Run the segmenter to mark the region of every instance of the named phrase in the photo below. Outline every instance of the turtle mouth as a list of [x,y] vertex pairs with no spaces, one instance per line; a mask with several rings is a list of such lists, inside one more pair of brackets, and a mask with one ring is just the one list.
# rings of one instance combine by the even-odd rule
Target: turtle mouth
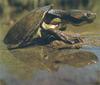
[[91,23],[95,20],[96,16],[97,15],[91,15],[91,17],[88,17],[88,21],[87,19],[88,23]]
[[86,21],[89,23],[91,23],[95,20],[90,19]]
[[88,18],[87,19],[87,22],[90,23],[92,23],[96,18],[96,13],[87,13],[87,15],[86,13],[84,17]]

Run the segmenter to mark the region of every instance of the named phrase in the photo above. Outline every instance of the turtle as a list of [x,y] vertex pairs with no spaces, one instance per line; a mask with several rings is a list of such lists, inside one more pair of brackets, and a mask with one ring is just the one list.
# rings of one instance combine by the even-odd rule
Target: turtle
[[42,41],[48,43],[54,40],[60,40],[66,43],[70,42],[69,43],[71,44],[78,43],[76,42],[73,43],[73,40],[67,39],[62,32],[62,31],[66,30],[67,24],[70,24],[76,26],[80,26],[80,25],[92,23],[96,17],[96,14],[90,11],[86,10],[76,10],[78,9],[69,10],[65,11],[67,10],[57,9],[53,9],[53,7],[51,4],[50,6],[46,6],[38,8],[37,8],[33,10],[25,16],[14,25],[11,28],[6,35],[4,39],[4,43],[6,44],[8,49],[12,49],[25,47],[31,44],[38,43],[38,42],[41,43]]

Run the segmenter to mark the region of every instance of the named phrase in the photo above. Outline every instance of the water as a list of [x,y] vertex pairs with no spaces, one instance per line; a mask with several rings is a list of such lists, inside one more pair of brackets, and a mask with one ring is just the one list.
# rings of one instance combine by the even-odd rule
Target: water
[[[2,41],[4,37],[4,35],[2,32],[0,35],[0,85],[100,85],[100,46],[96,47],[97,46],[85,46],[81,49],[79,50],[71,49],[59,50],[61,51],[45,48],[47,47],[40,47],[42,46],[36,47],[32,47],[21,49],[13,50],[11,51],[6,48],[6,44],[5,46]],[[82,58],[82,60],[80,56],[78,57],[75,55],[71,60],[71,55],[67,54],[69,53],[78,52],[80,51],[86,51],[94,53],[92,54],[94,55],[89,55],[89,57],[81,53]],[[67,59],[67,62],[63,63],[59,63],[58,60],[64,60],[64,58]],[[94,63],[90,63],[91,61],[95,61]],[[56,60],[57,64],[53,62]]]
[[[95,53],[95,54],[98,58],[98,62],[96,64],[92,64],[81,66],[80,67],[74,66],[67,64],[60,64],[58,69],[57,65],[59,64],[55,65],[50,63],[53,63],[45,60],[43,60],[43,56],[45,56],[46,59],[51,56],[57,56],[58,53],[58,51],[54,51],[52,52],[52,50],[47,51],[47,49],[45,49],[42,47],[37,47],[35,48],[29,48],[18,50],[9,51],[7,50],[1,50],[0,61],[0,80],[1,80],[6,83],[2,83],[2,85],[4,84],[7,85],[68,85],[66,84],[71,85],[99,85],[96,83],[100,83],[99,81],[100,77],[100,47],[85,47],[79,50],[84,51],[89,51]],[[65,51],[59,51],[60,52],[62,52],[59,54],[66,52],[71,52],[76,51],[78,50],[72,50],[68,51],[64,50]],[[45,55],[49,53],[53,53],[47,57],[47,55]],[[33,54],[31,55],[29,54],[33,52]],[[28,51],[29,49],[29,51],[27,54],[26,52]],[[26,57],[24,54],[26,53]],[[33,50],[33,51],[30,50],[34,49]],[[49,60],[52,61],[52,59]],[[37,50],[36,52],[34,51]],[[44,51],[45,53],[43,53]],[[42,54],[46,54],[44,55]],[[35,59],[34,57],[35,55]],[[84,57],[86,57],[85,55]]]

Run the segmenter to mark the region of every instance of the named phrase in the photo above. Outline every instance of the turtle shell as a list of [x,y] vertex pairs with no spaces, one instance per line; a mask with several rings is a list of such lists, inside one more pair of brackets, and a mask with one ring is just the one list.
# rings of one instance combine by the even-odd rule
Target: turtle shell
[[32,37],[33,36],[37,33],[36,32],[38,29],[40,25],[41,22],[42,24],[43,19],[48,11],[51,9],[51,6],[47,6],[43,7],[35,9],[27,15],[24,17],[13,26],[8,32],[4,39],[4,43],[9,47],[7,48],[15,48],[22,45],[24,42],[24,45],[28,45],[26,44],[31,41]]

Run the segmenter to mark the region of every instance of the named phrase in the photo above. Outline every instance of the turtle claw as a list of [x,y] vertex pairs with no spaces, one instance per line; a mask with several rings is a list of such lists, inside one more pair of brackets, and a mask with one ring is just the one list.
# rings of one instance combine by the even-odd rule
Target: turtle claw
[[83,43],[83,40],[80,38],[77,38],[73,39],[69,40],[71,39],[67,40],[66,39],[66,43],[73,44],[79,43]]
[[78,49],[82,48],[82,44],[75,44],[73,45],[72,46],[73,49]]
[[63,41],[56,40],[52,42],[49,44],[49,48],[50,47],[57,49],[78,49],[82,48],[82,44],[81,43],[69,44],[64,43]]

